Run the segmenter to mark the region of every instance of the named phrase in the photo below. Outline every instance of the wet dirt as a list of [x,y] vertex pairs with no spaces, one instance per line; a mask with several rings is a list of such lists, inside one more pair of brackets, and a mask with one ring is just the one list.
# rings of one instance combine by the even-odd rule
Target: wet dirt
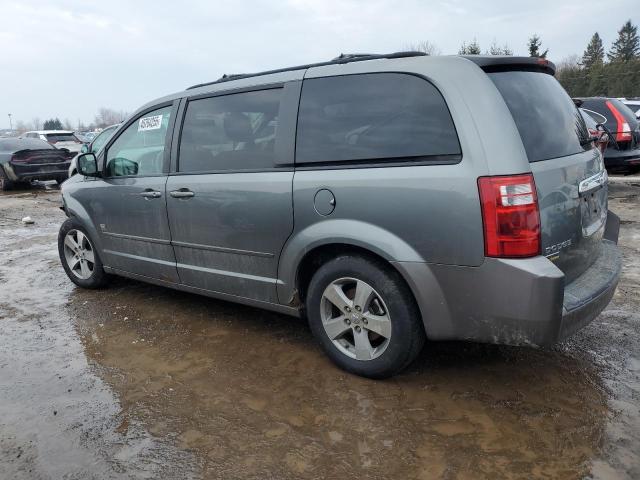
[[[118,278],[105,290],[85,291],[74,287],[64,274],[57,257],[56,234],[64,215],[58,208],[59,192],[37,191],[0,196],[0,399],[0,478],[222,478],[226,479],[351,478],[455,479],[474,478],[640,478],[640,247],[640,187],[618,182],[611,186],[610,208],[622,218],[620,243],[624,257],[624,274],[615,297],[600,317],[568,342],[549,349],[516,348],[455,342],[429,343],[417,362],[401,375],[386,381],[371,381],[348,375],[332,365],[315,345],[308,328],[301,320]],[[29,214],[37,223],[26,227],[18,220]]]

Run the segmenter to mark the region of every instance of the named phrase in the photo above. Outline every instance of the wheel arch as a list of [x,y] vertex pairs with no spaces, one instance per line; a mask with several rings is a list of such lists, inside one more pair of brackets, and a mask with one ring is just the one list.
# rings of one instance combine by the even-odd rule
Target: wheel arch
[[348,230],[354,234],[345,236],[344,220],[332,226],[327,221],[313,226],[317,228],[303,230],[289,240],[280,257],[279,267],[278,298],[281,304],[302,306],[310,280],[317,266],[341,254],[348,253],[357,254],[380,261],[399,274],[418,305],[427,336],[438,337],[443,329],[447,330],[450,323],[450,314],[444,294],[436,277],[422,257],[405,242],[390,232],[363,222],[353,222]]
[[82,226],[89,234],[92,241],[101,254],[103,250],[102,239],[89,214],[82,204],[76,200],[70,195],[66,195],[64,198],[64,202],[65,212],[69,218],[73,219],[82,225]]

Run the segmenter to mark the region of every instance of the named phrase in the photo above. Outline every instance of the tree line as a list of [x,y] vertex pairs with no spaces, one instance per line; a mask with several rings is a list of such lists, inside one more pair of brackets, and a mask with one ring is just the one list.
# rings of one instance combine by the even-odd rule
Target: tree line
[[[637,26],[629,20],[618,31],[618,36],[607,52],[598,31],[594,33],[582,55],[577,54],[571,55],[557,63],[556,77],[572,97],[590,96],[627,97],[640,96],[640,39]],[[495,39],[488,49],[483,50],[475,37],[471,42],[463,41],[457,53],[461,55],[514,55],[513,51],[508,44],[499,45]],[[543,47],[541,37],[536,33],[529,38],[526,46],[529,56],[534,57],[547,58],[550,49]],[[406,49],[424,52],[428,55],[438,55],[442,52],[434,43],[426,41],[406,45]]]
[[87,124],[79,120],[74,125],[68,118],[61,121],[58,117],[52,118],[42,121],[39,117],[35,117],[30,121],[17,120],[14,129],[19,133],[35,130],[58,130],[81,131],[92,131],[96,129],[101,129],[111,125],[123,122],[129,115],[126,111],[118,111],[113,109],[102,107],[94,117],[94,121]]

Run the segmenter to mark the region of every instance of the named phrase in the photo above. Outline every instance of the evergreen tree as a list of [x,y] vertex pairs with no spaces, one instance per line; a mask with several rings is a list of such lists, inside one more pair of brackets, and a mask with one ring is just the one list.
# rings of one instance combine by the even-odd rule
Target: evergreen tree
[[63,128],[62,122],[57,118],[53,119],[50,119],[45,121],[43,127],[44,130],[62,130]]
[[602,40],[596,31],[592,37],[586,49],[583,54],[582,59],[582,64],[587,70],[597,64],[602,64],[604,61],[604,49],[603,45]]
[[488,55],[513,55],[513,50],[511,50],[507,43],[502,47],[498,46],[496,41],[494,40],[489,49],[486,53]]
[[481,54],[481,50],[480,46],[475,38],[474,38],[473,42],[467,45],[464,41],[460,48],[459,53],[461,55],[479,55]]
[[609,60],[613,62],[618,61],[627,62],[633,59],[640,57],[640,38],[638,37],[637,26],[633,25],[629,19],[618,32],[618,39],[613,44],[608,54]]
[[542,45],[540,37],[536,33],[528,40],[528,48],[530,57],[535,57],[546,58],[549,50],[547,49],[542,52],[540,50]]

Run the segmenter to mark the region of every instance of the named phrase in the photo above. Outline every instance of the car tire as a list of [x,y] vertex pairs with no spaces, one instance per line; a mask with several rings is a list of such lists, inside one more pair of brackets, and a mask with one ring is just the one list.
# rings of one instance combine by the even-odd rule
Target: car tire
[[69,218],[61,226],[58,237],[58,248],[60,260],[67,275],[71,281],[82,288],[95,289],[105,286],[108,281],[108,276],[105,272],[98,252],[92,239],[84,227],[75,218]]
[[8,191],[13,189],[15,185],[14,184],[7,176],[1,164],[0,166],[0,191]]
[[390,377],[404,369],[417,357],[424,345],[426,338],[420,314],[413,295],[399,273],[383,262],[376,259],[347,254],[334,258],[320,267],[311,280],[306,297],[306,314],[313,334],[332,361],[344,370],[361,376],[378,379]]

